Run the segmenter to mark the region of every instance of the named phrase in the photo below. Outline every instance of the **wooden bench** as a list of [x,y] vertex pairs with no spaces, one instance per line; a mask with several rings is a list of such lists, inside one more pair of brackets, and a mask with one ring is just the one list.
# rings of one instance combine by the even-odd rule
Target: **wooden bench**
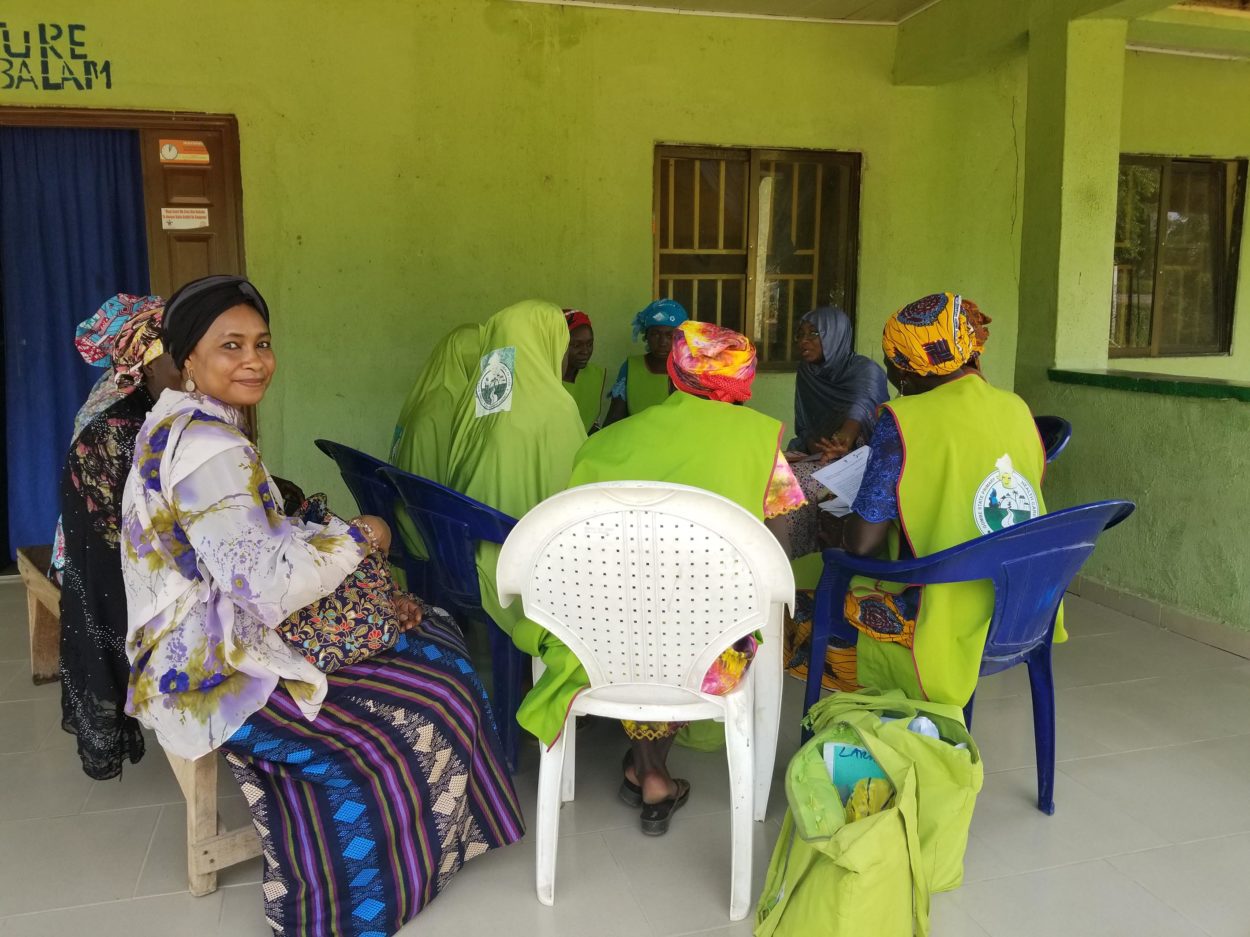
[[197,897],[213,893],[217,887],[217,875],[220,870],[261,855],[261,843],[252,824],[232,830],[225,830],[217,811],[218,753],[213,752],[192,762],[166,751],[167,756],[187,803],[186,815],[188,886],[190,893]]
[[[225,831],[217,812],[217,801],[219,757],[216,751],[193,762],[165,752],[187,803],[187,862],[189,891],[196,897],[212,893],[217,887],[217,873],[222,869],[248,860],[261,854],[259,837],[252,825]],[[51,546],[21,548],[17,551],[19,571],[27,592],[32,679],[37,685],[59,680],[60,608],[60,587],[47,576],[51,561]]]
[[18,548],[17,555],[19,573],[26,588],[32,680],[36,685],[59,681],[60,608],[60,587],[47,576],[51,563],[52,546]]

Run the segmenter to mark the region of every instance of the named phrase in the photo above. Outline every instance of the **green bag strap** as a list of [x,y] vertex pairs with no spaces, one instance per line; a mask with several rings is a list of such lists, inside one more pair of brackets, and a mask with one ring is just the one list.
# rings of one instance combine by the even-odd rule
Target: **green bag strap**
[[896,689],[885,691],[866,689],[855,693],[837,692],[817,702],[805,718],[804,722],[818,732],[839,720],[844,715],[851,712],[868,712],[879,715],[883,713],[903,713],[912,717],[923,714],[954,721],[966,728],[962,709],[955,705],[907,698],[901,690]]
[[895,788],[895,804],[903,821],[908,850],[908,859],[912,874],[913,916],[915,923],[915,937],[927,937],[930,923],[930,891],[926,872],[924,867],[919,835],[918,801],[918,784],[914,764],[867,729],[860,720],[850,719],[844,723],[853,727],[872,756],[876,759]]

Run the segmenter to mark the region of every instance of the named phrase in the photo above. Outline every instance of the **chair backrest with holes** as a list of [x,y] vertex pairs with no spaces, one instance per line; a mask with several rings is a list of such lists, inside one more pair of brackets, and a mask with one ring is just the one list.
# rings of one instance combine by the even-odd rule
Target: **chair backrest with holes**
[[744,509],[725,498],[702,489],[665,483],[624,481],[581,486],[553,496],[524,516],[503,545],[497,572],[501,601],[520,595],[526,615],[561,639],[584,665],[592,688],[608,684],[664,684],[698,691],[707,668],[724,649],[743,636],[780,622],[782,606],[793,603],[794,579],[785,553],[765,526]]

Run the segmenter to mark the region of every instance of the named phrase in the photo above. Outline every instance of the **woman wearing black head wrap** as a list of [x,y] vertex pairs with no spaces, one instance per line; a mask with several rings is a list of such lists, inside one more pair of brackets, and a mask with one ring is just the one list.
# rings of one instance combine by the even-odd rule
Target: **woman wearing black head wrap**
[[391,532],[379,518],[364,517],[348,523],[315,504],[290,517],[277,504],[274,481],[241,429],[240,408],[260,402],[275,368],[266,304],[254,287],[239,277],[215,277],[190,283],[171,298],[165,317],[170,353],[180,367],[184,392],[164,394],[141,429],[125,490],[120,552],[127,597],[128,712],[156,733],[164,750],[191,760],[221,749],[247,797],[265,850],[265,915],[277,934],[327,934],[394,933],[441,889],[465,860],[522,837],[521,817],[484,694],[452,618],[396,591],[385,560]]

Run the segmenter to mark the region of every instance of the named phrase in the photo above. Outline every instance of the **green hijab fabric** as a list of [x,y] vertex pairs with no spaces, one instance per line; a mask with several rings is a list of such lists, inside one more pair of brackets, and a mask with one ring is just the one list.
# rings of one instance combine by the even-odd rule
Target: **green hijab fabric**
[[402,470],[445,484],[448,476],[447,463],[451,445],[451,432],[459,401],[476,375],[480,353],[482,326],[475,323],[458,326],[446,335],[434,349],[408,395],[396,424],[390,462]]
[[[587,437],[576,404],[562,384],[562,366],[570,335],[560,306],[533,300],[515,304],[495,314],[483,325],[479,360],[455,407],[445,485],[513,517],[519,518],[540,502],[567,487],[575,453]],[[499,606],[495,578],[499,544],[480,543],[477,560],[484,610],[510,635],[521,620],[520,602],[505,610]]]

